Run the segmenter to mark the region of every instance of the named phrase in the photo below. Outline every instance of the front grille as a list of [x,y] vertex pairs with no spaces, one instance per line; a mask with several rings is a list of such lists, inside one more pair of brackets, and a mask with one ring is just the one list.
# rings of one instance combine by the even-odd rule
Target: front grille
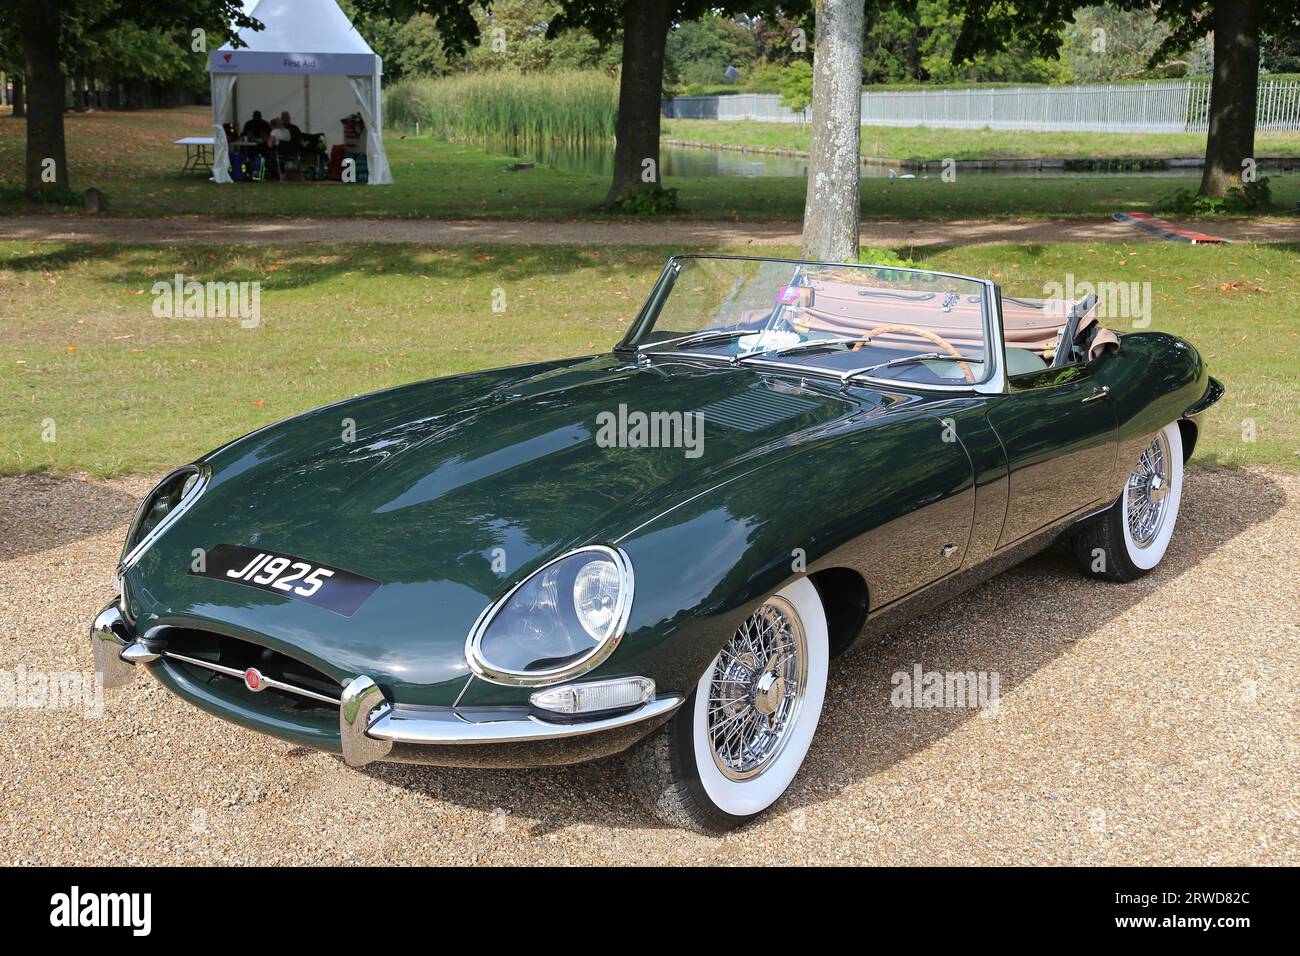
[[751,432],[762,430],[809,412],[818,406],[818,402],[806,398],[778,393],[765,386],[758,386],[705,406],[700,411],[706,422]]
[[[299,713],[338,708],[340,685],[323,673],[295,659],[264,646],[203,630],[172,628],[165,632],[162,654],[172,665],[184,668],[192,678],[256,699],[263,706]],[[243,677],[251,667],[266,679],[265,690],[250,691]]]

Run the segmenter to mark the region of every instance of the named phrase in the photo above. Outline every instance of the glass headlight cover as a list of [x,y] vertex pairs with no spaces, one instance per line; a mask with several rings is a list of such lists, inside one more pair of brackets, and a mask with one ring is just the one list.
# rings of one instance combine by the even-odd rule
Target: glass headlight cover
[[634,584],[631,565],[623,551],[594,544],[569,553],[542,566],[488,609],[474,627],[466,644],[466,655],[473,672],[487,680],[505,684],[539,686],[565,680],[594,668],[614,650],[623,634],[631,608]]
[[189,465],[175,471],[162,480],[145,498],[138,509],[125,542],[120,566],[129,567],[172,520],[176,519],[198,496],[206,485],[207,472],[198,465]]

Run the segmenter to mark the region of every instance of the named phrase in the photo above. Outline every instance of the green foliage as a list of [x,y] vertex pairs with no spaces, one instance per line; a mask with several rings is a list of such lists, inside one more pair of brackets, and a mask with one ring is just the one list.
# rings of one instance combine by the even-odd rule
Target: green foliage
[[1261,71],[1271,74],[1300,72],[1300,36],[1283,34],[1266,35],[1261,38]]
[[756,59],[758,47],[752,32],[743,26],[727,18],[714,15],[707,15],[699,19],[678,23],[668,34],[666,48],[665,82],[669,84],[675,82],[704,85],[724,82],[724,70],[731,65],[746,74]]
[[863,46],[863,85],[875,85],[894,82],[916,81],[923,76],[921,65],[921,42],[926,35],[917,21],[916,11],[889,6],[867,20]]
[[444,47],[443,40],[435,18],[426,14],[417,14],[402,23],[380,18],[371,21],[359,19],[353,22],[384,61],[385,82],[391,83],[405,77],[422,76],[441,76],[449,72],[452,65]]
[[548,141],[585,142],[607,141],[614,133],[617,85],[612,77],[598,71],[522,75],[502,72],[457,75],[440,79],[414,78],[393,85],[385,90],[385,115],[392,126],[413,128],[416,122],[434,134],[458,142]]
[[[1104,83],[1154,74],[1147,66],[1170,33],[1169,27],[1158,19],[1153,8],[1122,9],[1109,3],[1078,8],[1074,13],[1074,20],[1065,26],[1062,56],[1075,82],[1086,83]],[[1155,76],[1168,75],[1166,71],[1158,71]],[[1186,73],[1185,61],[1181,70]]]
[[743,84],[746,90],[756,93],[780,93],[780,78],[784,67],[775,62],[761,61],[755,65],[744,79]]
[[678,210],[678,188],[664,188],[658,183],[645,186],[609,204],[609,210],[620,214],[635,216],[650,216],[673,213]]
[[963,35],[966,30],[967,13],[963,5],[944,0],[920,0],[916,7],[918,22],[925,36],[920,45],[920,61],[924,78],[940,84],[962,82],[1059,83],[1069,80],[1068,68],[1059,60],[1044,54],[1041,47],[1048,46],[1054,50],[1061,42],[1060,30],[1056,30],[1049,35],[1027,37],[1016,31],[1011,19],[1002,24],[1006,34],[994,40],[990,38],[975,52],[964,54],[961,49]]
[[[779,68],[798,59],[811,59],[812,52],[813,20],[811,10],[806,7],[803,16],[783,15],[763,17],[750,21],[759,61]],[[792,47],[796,28],[802,28],[808,42],[806,50],[798,51]]]
[[867,247],[862,247],[859,252],[858,263],[865,264],[904,268],[927,268],[908,258],[900,257],[894,249]]
[[[30,191],[20,185],[0,185],[0,204],[28,201],[47,206],[83,208],[85,199],[81,194],[69,188],[61,187]],[[107,199],[101,204],[101,209],[107,207]]]
[[551,36],[550,24],[561,11],[562,4],[553,0],[493,0],[491,4],[476,5],[473,10],[479,33],[478,43],[467,51],[464,65],[472,71],[493,71],[502,70],[526,73],[579,69],[594,69],[605,65],[608,44],[602,43],[589,31],[582,29],[563,29]]
[[778,81],[778,85],[782,103],[793,110],[804,110],[811,104],[813,85],[813,67],[807,60],[796,60],[782,69]]
[[1268,211],[1272,206],[1272,195],[1267,176],[1252,182],[1244,183],[1239,187],[1229,188],[1225,196],[1219,197],[1202,196],[1189,189],[1180,189],[1159,208],[1163,211],[1181,215],[1207,216]]

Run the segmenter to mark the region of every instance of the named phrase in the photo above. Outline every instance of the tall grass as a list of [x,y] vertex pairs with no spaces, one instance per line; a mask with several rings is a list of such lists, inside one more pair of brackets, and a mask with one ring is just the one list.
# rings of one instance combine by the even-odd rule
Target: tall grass
[[611,76],[594,71],[539,74],[480,73],[436,79],[422,78],[400,81],[385,92],[385,115],[389,125],[407,129],[419,128],[452,141],[474,143],[513,141],[536,142],[596,142],[614,137],[617,83]]

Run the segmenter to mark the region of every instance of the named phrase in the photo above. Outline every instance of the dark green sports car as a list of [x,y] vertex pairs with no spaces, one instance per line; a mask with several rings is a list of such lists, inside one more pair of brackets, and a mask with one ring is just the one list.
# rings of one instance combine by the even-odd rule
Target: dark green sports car
[[1013,300],[990,281],[911,269],[687,255],[671,259],[622,342],[608,353],[419,382],[314,410],[243,437],[170,474],[144,499],[124,545],[117,598],[94,619],[91,642],[107,687],[144,669],[178,696],[218,716],[292,742],[336,753],[355,767],[378,759],[464,766],[520,766],[576,762],[625,752],[636,788],[665,820],[711,832],[732,828],[770,807],[795,779],[819,721],[830,658],[869,630],[890,627],[1069,535],[1085,573],[1128,582],[1162,561],[1178,518],[1184,463],[1197,443],[1197,417],[1223,393],[1193,346],[1166,333],[1104,329],[1096,299]]

